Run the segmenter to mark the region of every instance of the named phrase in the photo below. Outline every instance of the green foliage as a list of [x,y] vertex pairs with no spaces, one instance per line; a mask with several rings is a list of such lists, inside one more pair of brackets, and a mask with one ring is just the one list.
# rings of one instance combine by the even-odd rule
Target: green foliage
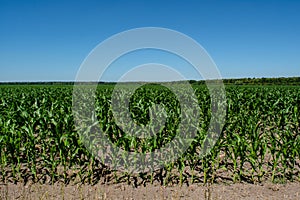
[[[166,185],[176,183],[181,184],[191,182],[213,182],[222,179],[224,175],[232,181],[260,182],[266,180],[278,181],[279,179],[300,180],[300,87],[279,87],[275,86],[257,87],[230,86],[226,88],[228,105],[226,123],[222,131],[221,136],[212,150],[206,157],[199,157],[200,150],[209,124],[211,108],[209,94],[206,86],[193,86],[201,108],[198,134],[187,151],[176,162],[166,164],[165,168],[148,174],[133,175],[112,171],[88,151],[75,129],[72,111],[72,86],[27,86],[1,87],[0,92],[0,177],[3,182],[34,181],[52,183],[58,181],[68,182],[73,181],[94,183],[101,181],[123,181],[136,183],[138,179],[143,183],[158,181]],[[131,116],[136,123],[146,125],[149,121],[151,113],[149,109],[153,103],[163,105],[168,117],[164,128],[159,130],[155,136],[147,138],[138,138],[126,135],[115,123],[110,104],[113,89],[112,85],[100,85],[97,90],[96,106],[95,110],[101,128],[116,145],[129,151],[142,152],[150,152],[163,146],[172,140],[175,136],[178,125],[181,121],[180,114],[180,106],[176,98],[169,89],[156,85],[151,85],[140,88],[135,92],[130,101]]]

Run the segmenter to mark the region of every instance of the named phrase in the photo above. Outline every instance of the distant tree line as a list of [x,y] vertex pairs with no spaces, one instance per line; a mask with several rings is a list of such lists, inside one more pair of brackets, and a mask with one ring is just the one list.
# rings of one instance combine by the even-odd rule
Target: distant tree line
[[[278,85],[299,85],[300,87],[300,77],[286,77],[272,78],[268,78],[262,77],[264,78],[247,78],[227,79],[223,79],[223,83],[226,85]],[[43,81],[39,82],[0,82],[0,85],[74,85],[75,83],[71,81],[66,82],[54,81],[46,82],[48,81]],[[82,84],[106,84],[104,85],[116,84],[116,82],[97,82],[93,81],[91,82],[75,82],[77,83]],[[198,85],[203,85],[207,81],[201,80],[189,80],[190,85],[191,84]],[[182,83],[185,81],[175,81],[171,83]],[[216,82],[219,80],[207,80],[212,82]],[[137,82],[140,83],[144,83],[142,82]]]
[[[264,78],[246,78],[228,79],[223,79],[223,83],[227,85],[269,85],[299,85],[300,87],[300,77],[286,77],[272,78],[268,78],[262,77]],[[205,84],[205,81],[201,80],[201,81],[190,80],[189,82],[192,84]]]

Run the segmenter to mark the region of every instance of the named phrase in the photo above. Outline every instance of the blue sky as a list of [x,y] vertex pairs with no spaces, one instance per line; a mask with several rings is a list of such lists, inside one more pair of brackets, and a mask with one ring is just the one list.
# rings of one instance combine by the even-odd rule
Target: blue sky
[[[33,0],[22,1],[10,0],[0,0],[0,81],[51,81],[55,80],[70,81],[74,80],[81,64],[90,51],[102,41],[115,34],[129,29],[143,27],[162,27],[172,29],[183,33],[193,38],[206,49],[218,67],[223,78],[252,77],[277,77],[300,76],[300,1],[278,1],[274,0],[260,1],[256,0],[248,1],[244,0],[236,1],[227,0],[221,1],[212,0],[198,1],[144,0],[134,1],[117,0],[105,1],[95,1]],[[187,68],[181,68],[187,79],[195,78],[192,71]],[[165,55],[149,51],[152,56],[161,57]],[[107,72],[113,74],[119,72],[117,67]],[[139,60],[147,62],[147,56],[144,52],[136,56],[144,55],[145,60]],[[106,79],[114,79],[109,74]],[[129,57],[126,62],[131,62]]]

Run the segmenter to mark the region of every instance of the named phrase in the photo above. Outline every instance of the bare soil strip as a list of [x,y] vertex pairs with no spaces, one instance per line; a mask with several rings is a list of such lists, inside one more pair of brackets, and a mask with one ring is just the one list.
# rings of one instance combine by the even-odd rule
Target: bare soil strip
[[31,185],[13,184],[4,184],[0,185],[0,200],[9,199],[67,199],[118,199],[204,199],[211,200],[234,199],[278,199],[282,200],[289,199],[300,199],[300,182],[290,182],[285,184],[278,184],[266,183],[258,185],[259,184],[248,184],[240,183],[227,185],[223,184],[214,184],[210,186],[206,186],[194,184],[189,186],[175,186],[165,187],[157,185],[149,185],[136,188],[126,184],[114,184],[80,185],[66,185],[58,183],[50,185],[36,183]]

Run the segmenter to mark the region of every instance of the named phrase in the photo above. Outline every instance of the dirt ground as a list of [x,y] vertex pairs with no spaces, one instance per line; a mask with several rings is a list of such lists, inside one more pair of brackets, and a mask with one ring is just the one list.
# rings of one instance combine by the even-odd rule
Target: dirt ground
[[89,185],[66,185],[57,183],[53,185],[39,184],[26,185],[18,184],[0,184],[0,200],[5,199],[77,199],[147,199],[208,199],[206,200],[223,199],[278,199],[282,200],[287,199],[300,199],[300,182],[291,182],[293,183],[279,184],[265,183],[260,185],[239,183],[227,185],[223,184],[214,184],[210,186],[206,186],[194,184],[189,186],[182,186],[166,187],[154,185],[141,186],[137,188],[124,184],[113,184],[109,185],[99,184],[93,186]]

